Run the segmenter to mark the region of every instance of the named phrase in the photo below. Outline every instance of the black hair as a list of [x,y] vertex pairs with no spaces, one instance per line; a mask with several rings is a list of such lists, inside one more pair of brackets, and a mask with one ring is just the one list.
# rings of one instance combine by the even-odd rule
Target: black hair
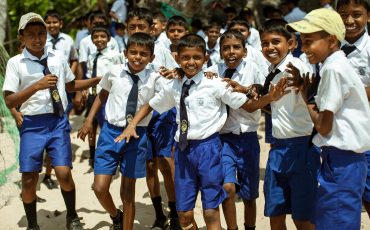
[[292,38],[292,34],[291,33],[286,27],[287,23],[285,20],[281,19],[270,19],[265,22],[264,25],[260,31],[260,34],[267,33],[275,33],[279,34],[283,36],[288,40]]
[[104,26],[98,25],[100,26],[96,26],[92,28],[91,35],[92,36],[95,34],[93,33],[100,32],[105,32],[107,35],[109,39],[111,36],[111,32],[110,34],[109,28],[108,28]]
[[123,31],[126,27],[124,23],[118,23],[118,21],[115,25],[115,29],[118,30],[119,29],[123,29]]
[[33,21],[35,22],[31,22],[27,23],[24,29],[23,29],[19,30],[19,34],[22,35],[23,35],[24,30],[26,27],[31,26],[39,25],[40,26],[44,27],[46,29],[45,23],[44,25],[43,23],[38,21]]
[[136,17],[140,19],[141,20],[145,20],[149,25],[150,27],[153,23],[153,16],[152,12],[149,9],[138,7],[131,9],[128,13],[127,17],[126,22],[128,22],[132,19]]
[[290,3],[296,6],[298,6],[300,0],[286,0],[286,3]]
[[157,12],[153,13],[153,19],[157,19],[161,22],[163,23],[167,22],[167,18],[165,16],[162,12]]
[[181,38],[177,46],[177,52],[180,54],[183,48],[190,47],[200,48],[205,55],[206,51],[206,44],[204,40],[201,36],[194,34],[187,34]]
[[143,46],[149,48],[152,56],[154,53],[154,40],[150,35],[146,33],[138,32],[129,37],[127,43],[126,49],[127,49],[132,45],[136,45]]
[[195,19],[192,20],[191,25],[192,28],[203,29],[203,27],[202,23],[200,19],[195,18]]
[[63,20],[60,14],[55,10],[48,10],[45,15],[44,18],[44,20],[47,20],[48,17],[54,17],[58,19],[60,21],[62,21]]
[[183,26],[186,30],[188,29],[188,25],[186,21],[186,19],[181,16],[175,15],[176,16],[172,16],[167,22],[166,29],[167,31],[169,27],[175,25]]
[[220,31],[222,27],[220,23],[216,21],[212,21],[210,22],[209,22],[205,29],[206,29],[206,31],[214,27],[217,27]]
[[370,9],[370,4],[369,0],[338,0],[337,3],[336,8],[337,10],[341,7],[345,5],[347,5],[351,3],[352,1],[355,4],[364,6],[364,7],[369,13]]
[[237,17],[236,17],[232,20],[228,26],[228,30],[229,29],[235,26],[236,25],[241,25],[245,26],[249,31],[250,28],[250,26],[249,23],[246,21],[247,20],[239,16]]
[[98,11],[96,12],[94,12],[89,15],[89,21],[91,24],[94,19],[95,18],[99,18],[103,19],[105,23],[104,25],[107,25],[108,24],[108,20],[106,16],[102,13]]
[[243,48],[245,48],[245,40],[243,34],[237,30],[233,29],[229,30],[228,30],[221,35],[220,38],[220,47],[221,47],[223,43],[226,38],[230,39],[234,39],[239,40],[242,44]]
[[232,6],[224,8],[224,12],[225,14],[229,13],[233,13],[237,14],[237,11],[235,7],[230,7]]

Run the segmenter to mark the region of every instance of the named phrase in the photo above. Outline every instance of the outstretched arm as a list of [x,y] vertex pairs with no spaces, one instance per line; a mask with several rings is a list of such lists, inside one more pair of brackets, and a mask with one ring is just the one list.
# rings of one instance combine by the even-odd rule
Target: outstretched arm
[[126,139],[127,144],[128,143],[131,137],[137,138],[139,137],[136,132],[136,127],[138,123],[142,120],[153,110],[150,106],[148,102],[147,104],[143,105],[135,115],[132,121],[128,124],[126,128],[122,133],[122,134],[115,139],[115,142],[120,142],[124,139]]
[[94,78],[82,80],[74,80],[70,82],[66,83],[66,88],[67,92],[72,92],[77,91],[84,90],[96,85],[100,82],[101,78],[102,77],[96,77]]

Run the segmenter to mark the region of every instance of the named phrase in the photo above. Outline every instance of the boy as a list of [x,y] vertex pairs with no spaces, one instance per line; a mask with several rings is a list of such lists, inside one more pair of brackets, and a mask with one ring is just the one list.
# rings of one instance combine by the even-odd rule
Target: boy
[[221,34],[220,32],[221,28],[221,25],[214,21],[209,24],[206,30],[207,39],[206,40],[206,50],[209,57],[207,63],[206,62],[206,67],[210,67],[211,66],[219,63],[221,59],[220,56],[220,47],[218,41]]
[[173,57],[175,57],[177,53],[177,45],[179,41],[183,36],[187,34],[188,31],[187,26],[188,28],[186,21],[183,17],[179,16],[172,16],[168,21],[166,27],[166,32],[167,36],[171,42],[169,48]]
[[[97,52],[91,54],[88,59],[87,66],[87,71],[86,78],[90,79],[98,76],[101,77],[108,73],[111,67],[114,65],[122,64],[124,62],[124,58],[122,54],[113,50],[108,50],[107,45],[111,37],[109,31],[106,27],[98,26],[92,29],[91,35],[92,41],[96,47]],[[89,163],[94,169],[94,160],[95,152],[96,136],[97,126],[102,127],[105,119],[104,110],[105,105],[102,105],[101,109],[97,113],[93,121],[93,127],[92,134],[89,138],[89,146],[90,156]],[[100,93],[101,87],[99,86],[95,86],[88,89],[88,95],[86,103],[86,116],[88,116],[89,112],[94,101],[96,96]]]
[[[256,219],[256,198],[258,197],[259,177],[260,148],[257,136],[257,130],[261,113],[259,110],[250,113],[240,109],[229,109],[226,122],[220,131],[220,135],[223,146],[222,153],[222,159],[225,176],[223,188],[228,192],[228,197],[223,203],[224,214],[228,229],[237,229],[235,198],[235,194],[237,191],[244,203],[244,223],[245,229],[255,229]],[[243,35],[235,29],[222,34],[220,39],[221,55],[225,62],[212,66],[205,71],[216,73],[224,79],[228,78],[245,86],[250,86],[254,84],[263,84],[265,78],[259,70],[257,66],[254,62],[243,59],[246,55],[245,42]]]
[[[73,39],[68,35],[59,31],[63,28],[63,21],[60,15],[57,11],[53,10],[49,10],[44,17],[48,34],[46,45],[49,49],[58,50],[62,53],[64,57],[66,62],[69,63],[71,69],[73,73],[76,73],[78,64],[78,59],[77,50],[75,49]],[[50,157],[46,154],[46,168],[45,175],[43,179],[42,183],[46,185],[48,189],[58,188],[56,184],[51,178],[51,170],[52,172]],[[73,108],[73,104],[72,100],[74,93],[67,93],[68,103],[66,113],[69,114]]]
[[[241,108],[252,111],[251,101],[246,101],[246,96],[242,94],[233,92],[226,88],[226,83],[217,78],[212,80],[205,78],[202,68],[207,59],[204,40],[198,35],[186,35],[179,41],[176,59],[186,75],[181,81],[174,81],[167,85],[147,104],[142,107],[129,125],[121,135],[115,139],[119,142],[126,138],[128,143],[131,137],[139,138],[134,127],[154,108],[159,112],[164,112],[176,106],[177,114],[176,122],[179,126],[174,139],[178,143],[175,154],[175,180],[176,206],[182,229],[192,230],[196,229],[193,210],[199,189],[202,195],[203,213],[207,229],[221,229],[218,205],[228,196],[222,187],[223,175],[221,161],[221,144],[218,133],[227,119],[226,108],[224,102],[234,109]],[[284,90],[279,85],[275,90],[280,93]]]
[[3,88],[5,101],[8,108],[15,108],[20,106],[20,111],[23,115],[23,123],[20,129],[20,151],[19,155],[20,171],[22,175],[22,198],[28,223],[28,229],[39,229],[36,214],[36,190],[38,175],[42,167],[42,156],[45,149],[47,150],[56,174],[67,209],[67,229],[83,229],[75,209],[75,187],[71,173],[72,161],[70,134],[70,127],[64,110],[67,106],[67,98],[64,90],[71,91],[82,90],[97,84],[100,79],[98,78],[85,81],[74,80],[74,76],[69,67],[68,63],[63,62],[64,58],[58,53],[45,47],[47,37],[46,24],[40,15],[33,13],[28,13],[21,17],[18,30],[20,40],[25,44],[25,48],[21,54],[15,56],[8,61],[5,80]]
[[119,47],[119,52],[122,53],[126,48],[127,40],[128,38],[125,31],[126,29],[125,24],[121,23],[115,23],[115,30],[116,36],[115,34],[114,38],[117,42]]
[[[270,151],[266,169],[266,173],[264,183],[265,205],[264,215],[270,217],[270,224],[272,229],[281,229],[286,228],[285,222],[286,214],[291,214],[295,225],[299,229],[313,229],[314,227],[310,222],[312,214],[317,184],[316,178],[312,174],[315,170],[310,168],[306,160],[308,151],[310,147],[310,137],[313,126],[308,111],[300,93],[291,90],[290,92],[277,101],[271,103],[272,131],[272,135],[274,139],[274,144]],[[309,72],[309,67],[299,59],[293,57],[290,51],[294,45],[291,33],[285,29],[286,21],[279,19],[273,19],[266,22],[261,32],[261,37],[262,51],[267,60],[271,63],[270,72],[266,78],[263,91],[268,93],[270,82],[274,83],[282,77],[289,75],[286,71],[289,70],[288,65],[290,62],[296,67],[298,72],[305,73]]]
[[[315,219],[316,229],[360,229],[361,219],[361,199],[365,188],[367,168],[367,164],[364,152],[370,149],[370,133],[368,127],[370,120],[370,111],[365,90],[361,81],[355,70],[339,47],[340,42],[344,40],[346,31],[345,26],[339,14],[332,10],[322,8],[312,11],[301,21],[288,24],[288,26],[301,34],[303,47],[302,48],[311,64],[322,63],[320,70],[321,78],[315,100],[317,106],[307,104],[311,118],[318,133],[313,139],[313,143],[321,148],[322,164],[318,178],[319,184],[316,205],[316,214]],[[309,76],[305,75],[302,80],[298,78],[298,87],[306,99],[307,87],[311,85]]]
[[[124,127],[131,126],[130,121],[134,116],[136,111],[142,105],[146,104],[154,95],[157,79],[160,76],[151,69],[146,68],[147,64],[153,60],[154,42],[150,35],[142,33],[136,33],[129,38],[125,55],[128,63],[111,67],[110,71],[104,75],[99,85],[102,89],[96,98],[87,117],[77,136],[84,140],[87,135],[92,135],[92,121],[103,103],[107,101],[105,109],[106,119],[99,136],[95,158],[94,177],[94,190],[95,194],[105,210],[109,213],[113,223],[113,229],[132,229],[135,213],[135,188],[136,178],[140,178],[145,177],[146,172],[145,168],[147,155],[147,140],[146,129],[151,116],[146,117],[144,121],[139,124],[137,128],[140,138],[130,143],[115,143],[114,139],[122,132]],[[124,215],[116,206],[113,202],[109,189],[112,177],[115,173],[118,165],[122,174],[121,185],[121,198],[123,205]]]
[[[355,69],[363,84],[364,85],[369,99],[370,91],[370,38],[366,30],[367,23],[370,18],[370,6],[368,0],[345,0],[337,1],[337,11],[340,15],[346,27],[345,43],[342,48],[350,62]],[[368,161],[368,172],[365,190],[363,197],[363,203],[370,218],[370,151],[366,151],[365,155]]]
[[166,33],[166,28],[167,20],[165,16],[164,16],[162,12],[158,12],[153,14],[153,35],[156,41],[156,44],[159,43],[166,47],[170,45],[170,41],[167,36]]

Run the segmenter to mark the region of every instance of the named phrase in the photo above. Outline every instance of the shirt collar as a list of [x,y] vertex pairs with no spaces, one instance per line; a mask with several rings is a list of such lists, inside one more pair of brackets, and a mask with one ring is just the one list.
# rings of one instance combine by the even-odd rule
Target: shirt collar
[[[245,58],[243,58],[237,67],[235,73],[241,74],[242,72],[243,67],[246,65],[246,61],[243,59]],[[225,71],[228,69],[227,65],[223,62],[221,66],[222,67],[221,71],[222,75],[221,77],[223,77],[225,75]]]
[[292,61],[293,57],[293,55],[289,52],[287,55],[279,64],[275,66],[271,64],[269,68],[269,72],[275,72],[277,68],[278,70],[279,68],[280,72],[281,72],[285,71],[286,67],[288,64],[288,63]]
[[[57,37],[57,39],[64,39],[64,37],[62,33],[60,32]],[[51,41],[53,38],[48,32],[47,35],[47,41]]]
[[45,47],[44,48],[44,53],[40,59],[30,53],[27,49],[28,48],[24,48],[21,54],[21,59],[28,59],[33,61],[38,60],[36,61],[41,60],[49,56],[55,56],[54,51],[50,50]]
[[106,52],[110,52],[109,51],[108,47],[104,48],[104,49],[100,51],[96,51],[96,54],[99,52],[104,55],[108,53]]
[[341,50],[337,50],[339,51],[336,51],[326,58],[326,59],[322,64],[321,68],[320,69],[320,75],[322,76],[321,70],[322,72],[322,70],[326,65],[334,60],[337,60],[339,57],[339,59],[345,57],[345,55],[343,51]]
[[[143,70],[135,74],[136,75],[138,76],[141,82],[143,82],[147,76],[147,73],[149,70],[145,68]],[[127,64],[125,64],[123,69],[125,70],[123,71],[127,71],[131,73],[131,71],[129,69],[128,62],[125,63]]]
[[369,38],[369,36],[367,32],[365,30],[365,32],[357,41],[352,44],[350,44],[346,41],[345,40],[342,44],[342,46],[347,45],[353,46],[353,44],[356,48],[356,49],[360,50],[360,51],[365,49],[366,43],[368,42]]
[[186,82],[190,82],[192,80],[196,83],[194,84],[198,84],[201,81],[204,76],[204,72],[202,71],[199,72],[194,76],[190,79],[185,76],[186,77],[183,77],[182,81],[182,85]]

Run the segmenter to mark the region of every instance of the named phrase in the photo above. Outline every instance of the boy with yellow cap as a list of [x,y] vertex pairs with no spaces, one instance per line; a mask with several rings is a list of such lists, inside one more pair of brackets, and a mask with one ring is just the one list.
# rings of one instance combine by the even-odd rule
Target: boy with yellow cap
[[[306,53],[308,59],[311,64],[322,63],[319,74],[321,78],[315,98],[315,104],[311,104],[306,101],[311,118],[318,133],[313,139],[313,143],[321,148],[322,164],[318,179],[319,183],[315,219],[316,229],[360,229],[361,207],[361,199],[364,189],[367,170],[367,163],[363,152],[370,148],[370,131],[368,127],[370,120],[370,111],[365,90],[357,73],[345,56],[344,52],[340,50],[340,43],[345,37],[345,27],[339,14],[332,10],[324,9],[320,9],[309,12],[303,20],[288,24],[290,28],[301,33],[302,43],[302,51]],[[310,76],[305,75],[301,78],[295,76],[292,84],[298,86],[306,100],[308,89],[311,85]]]

